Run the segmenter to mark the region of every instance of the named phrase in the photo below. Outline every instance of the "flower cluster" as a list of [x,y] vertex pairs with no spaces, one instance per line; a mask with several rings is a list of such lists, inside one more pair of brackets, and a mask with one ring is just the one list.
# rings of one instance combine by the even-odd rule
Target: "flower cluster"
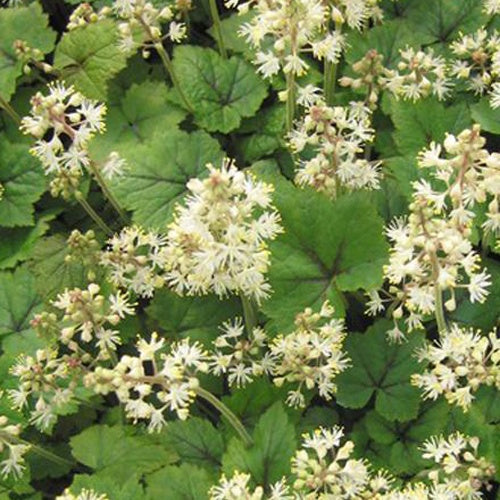
[[459,79],[463,79],[467,81],[467,88],[471,90],[476,94],[482,95],[486,93],[490,94],[492,108],[500,107],[500,36],[496,30],[491,35],[483,27],[472,34],[463,35],[460,39],[451,44],[451,49],[456,58],[451,67],[451,73]]
[[293,497],[289,495],[289,487],[284,480],[278,482],[270,486],[270,493],[264,497],[264,489],[259,485],[252,491],[249,485],[251,478],[250,474],[242,473],[236,470],[232,477],[228,479],[225,475],[222,475],[218,484],[211,487],[209,493],[210,500],[264,500],[292,500]]
[[386,230],[392,245],[389,264],[384,267],[384,272],[392,286],[389,292],[394,293],[399,306],[394,311],[395,320],[403,316],[402,306],[406,307],[411,314],[408,322],[410,329],[421,327],[421,314],[441,313],[442,292],[447,291],[450,295],[444,306],[449,310],[455,310],[455,289],[462,288],[468,291],[471,302],[483,302],[487,297],[490,277],[485,270],[480,270],[480,257],[474,250],[470,241],[474,213],[471,209],[476,202],[485,202],[490,198],[488,218],[485,229],[498,231],[498,198],[499,190],[498,177],[500,154],[490,154],[483,148],[485,141],[480,135],[480,128],[476,125],[470,130],[465,130],[457,136],[448,135],[443,145],[448,158],[441,158],[441,145],[431,144],[430,148],[419,154],[418,164],[423,169],[432,169],[436,189],[426,179],[414,182],[414,193],[408,219],[396,219]]
[[106,18],[111,13],[111,9],[108,7],[103,7],[100,11],[96,12],[90,4],[90,3],[86,2],[79,4],[71,14],[67,26],[67,30],[70,31],[83,27],[87,26],[88,24],[95,23],[102,19]]
[[[245,6],[253,5],[254,16],[250,22],[243,24],[239,32],[256,51],[254,63],[258,66],[257,71],[267,78],[277,74],[281,69],[286,74],[297,76],[302,76],[308,71],[309,65],[306,61],[306,54],[312,53],[315,58],[333,63],[337,63],[345,46],[345,39],[339,30],[331,31],[328,25],[333,13],[325,3],[318,0],[261,0],[249,3]],[[230,6],[234,6],[236,2],[230,1]]]
[[258,327],[253,328],[249,336],[245,336],[245,328],[240,317],[233,321],[227,321],[221,326],[222,334],[217,337],[213,343],[214,351],[210,356],[209,364],[211,373],[217,376],[228,373],[228,385],[243,386],[252,381],[253,377],[272,373],[274,362],[266,348],[268,339],[264,331]]
[[67,87],[64,83],[58,82],[48,85],[49,93],[45,96],[38,91],[31,99],[31,114],[22,119],[20,128],[24,133],[34,136],[37,140],[36,145],[29,151],[40,160],[47,174],[53,174],[55,178],[51,181],[51,191],[54,196],[62,194],[67,197],[76,187],[84,169],[89,167],[88,145],[90,140],[97,132],[102,133],[105,129],[104,118],[106,111],[105,105],[86,98],[71,86]]
[[451,81],[448,75],[446,62],[443,57],[435,55],[432,49],[426,49],[428,51],[416,50],[410,46],[400,51],[401,59],[397,66],[397,70],[385,69],[385,76],[379,80],[396,98],[416,101],[434,94],[439,100],[444,99],[449,94],[451,86]]
[[364,104],[372,110],[376,108],[381,91],[385,85],[382,79],[384,74],[388,70],[382,65],[383,55],[379,54],[375,49],[371,49],[366,53],[364,57],[352,65],[352,70],[359,76],[355,78],[345,76],[339,79],[340,86],[349,87],[355,90],[362,89],[366,91],[366,96]]
[[279,386],[286,382],[299,385],[296,389],[289,391],[287,401],[291,406],[301,407],[305,406],[304,387],[308,389],[318,388],[319,395],[327,400],[331,399],[336,390],[336,386],[334,382],[336,375],[346,369],[349,361],[342,349],[345,336],[345,327],[343,319],[333,319],[334,309],[325,301],[319,313],[314,313],[309,307],[295,317],[296,330],[286,335],[280,335],[274,339],[270,347],[273,366],[274,383]]
[[228,479],[223,474],[219,483],[210,489],[210,500],[233,500],[240,499],[253,500],[332,499],[355,500],[365,499],[388,500],[434,500],[441,499],[458,500],[483,498],[481,491],[483,487],[489,488],[489,479],[495,474],[495,468],[485,458],[477,456],[479,439],[475,437],[467,437],[457,433],[451,435],[446,439],[442,437],[433,437],[424,443],[422,449],[423,458],[433,460],[437,466],[428,472],[429,483],[420,481],[398,486],[393,478],[384,471],[375,472],[366,460],[352,458],[355,443],[348,441],[342,444],[343,429],[336,426],[330,429],[319,428],[310,434],[304,434],[302,446],[292,459],[292,473],[296,478],[292,485],[287,485],[285,478],[271,486],[269,494],[264,496],[263,488],[259,486],[252,490],[249,485],[251,479],[250,475],[236,471],[232,478]]
[[165,238],[154,232],[148,232],[138,227],[125,227],[118,235],[114,235],[108,242],[108,248],[101,254],[101,263],[109,272],[109,279],[116,286],[124,288],[144,297],[151,297],[156,289],[163,287],[165,283],[163,275],[164,258],[163,254],[166,244]]
[[175,412],[179,419],[186,419],[189,414],[189,407],[194,400],[199,383],[196,373],[208,371],[206,353],[198,343],[190,344],[187,339],[173,344],[169,353],[162,353],[166,341],[153,333],[149,342],[141,338],[136,344],[138,356],[124,355],[114,367],[108,368],[100,366],[85,376],[84,381],[85,385],[101,395],[114,392],[124,407],[126,415],[135,422],[142,420],[148,420],[148,431],[153,432],[161,430],[166,423],[164,415],[167,411]]
[[[174,9],[168,5],[160,9],[155,6],[154,2],[150,2],[145,0],[115,0],[112,5],[112,11],[121,22],[118,27],[121,38],[120,48],[126,53],[131,53],[141,46],[146,48],[142,53],[146,58],[149,54],[147,47],[157,44],[161,44],[163,39],[167,38],[174,42],[180,42],[186,35],[186,25],[177,21]],[[168,22],[168,32],[162,37],[162,25]]]
[[87,489],[83,488],[78,494],[74,494],[68,489],[65,490],[62,495],[57,496],[55,500],[109,500],[109,497],[107,495],[98,493],[91,489]]
[[427,474],[432,482],[432,490],[443,493],[447,491],[452,492],[456,495],[448,498],[465,499],[481,498],[480,491],[484,485],[488,488],[488,481],[495,473],[495,467],[484,458],[478,456],[479,439],[475,437],[467,437],[458,432],[447,437],[432,437],[422,445],[422,458],[432,460],[437,466]]
[[188,182],[187,187],[190,192],[183,206],[177,205],[174,221],[170,224],[166,239],[167,243],[163,253],[167,282],[177,293],[193,295],[213,292],[222,297],[230,293],[240,293],[259,302],[268,296],[271,289],[265,276],[270,264],[270,255],[266,241],[273,238],[282,231],[279,214],[271,206],[272,186],[254,179],[249,175],[237,169],[231,161],[225,160],[220,169],[208,164],[209,176],[204,179],[193,178]]
[[64,312],[61,322],[61,327],[59,341],[68,347],[71,351],[78,352],[82,345],[93,341],[99,351],[97,357],[104,360],[109,359],[111,351],[115,351],[117,346],[121,343],[118,331],[110,328],[115,326],[127,315],[134,315],[134,305],[129,302],[128,294],[118,293],[110,295],[106,300],[104,296],[100,294],[100,287],[96,284],[90,284],[86,290],[79,289],[65,290],[53,303],[54,307]]
[[9,390],[9,396],[15,409],[22,409],[32,403],[35,409],[31,411],[30,422],[40,429],[46,431],[56,422],[58,413],[75,400],[76,393],[81,385],[81,379],[86,371],[101,362],[110,360],[121,341],[119,332],[113,328],[127,315],[134,314],[134,304],[130,304],[127,295],[119,292],[106,298],[99,293],[100,289],[97,284],[90,284],[86,290],[78,289],[66,290],[51,303],[58,313],[44,312],[35,316],[31,323],[39,336],[46,339],[53,346],[37,350],[34,356],[22,355],[11,369],[11,373],[19,379],[19,388]]
[[391,478],[382,473],[371,476],[367,463],[363,460],[351,458],[355,444],[350,440],[341,445],[341,440],[344,434],[342,428],[336,426],[330,429],[320,428],[311,433],[303,436],[302,448],[298,450],[292,460],[292,472],[297,478],[293,484],[293,489],[298,492],[301,498],[322,498],[322,494],[327,498],[357,499],[362,498],[385,498],[379,495],[389,489],[392,482]]
[[492,385],[500,390],[500,342],[494,330],[487,336],[483,336],[478,332],[468,329],[461,328],[455,324],[442,335],[435,345],[428,344],[418,352],[419,360],[427,362],[429,366],[424,373],[412,375],[412,384],[423,389],[425,398],[436,399],[443,394],[449,403],[458,405],[467,412],[474,398],[473,393],[482,385]]
[[[18,437],[21,432],[21,425],[10,423],[8,417],[4,415],[0,415],[0,452],[2,456],[6,455],[0,463],[0,473],[3,478],[11,475],[16,478],[21,476],[25,468],[24,461],[24,455],[29,451],[30,445],[18,442]],[[0,397],[4,394],[0,393]]]
[[93,230],[89,230],[83,233],[75,229],[71,233],[67,240],[68,253],[65,257],[65,262],[78,262],[90,267],[94,267],[98,261],[100,246],[99,242],[95,239],[95,234]]
[[10,372],[19,379],[19,387],[8,391],[13,408],[20,410],[28,406],[30,401],[34,402],[34,407],[30,415],[30,423],[42,431],[49,431],[56,422],[58,412],[72,400],[80,372],[80,362],[77,356],[67,356],[63,359],[59,358],[57,349],[51,348],[37,349],[35,356],[21,355],[15,365],[11,367]]
[[289,143],[292,150],[298,153],[305,151],[307,147],[311,148],[313,153],[309,159],[302,161],[296,175],[296,182],[300,185],[309,185],[333,198],[337,196],[343,187],[349,190],[363,189],[377,189],[379,185],[379,162],[371,162],[365,159],[362,154],[365,150],[365,143],[372,141],[374,136],[374,131],[371,127],[369,109],[357,103],[352,103],[346,107],[329,107],[323,101],[318,101],[307,109],[305,116],[299,121],[289,137]]

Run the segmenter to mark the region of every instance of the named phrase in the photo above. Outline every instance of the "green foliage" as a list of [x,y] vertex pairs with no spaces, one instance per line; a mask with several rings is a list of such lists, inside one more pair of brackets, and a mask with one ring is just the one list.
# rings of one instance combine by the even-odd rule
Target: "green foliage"
[[0,9],[0,96],[8,101],[15,90],[17,78],[21,76],[23,69],[23,64],[17,58],[13,45],[16,40],[23,40],[32,48],[36,48],[44,53],[48,53],[52,51],[57,34],[48,27],[48,18],[43,12],[39,3],[35,2],[27,6],[14,9]]
[[126,177],[117,181],[116,192],[123,205],[134,212],[133,220],[146,227],[164,230],[173,213],[175,203],[180,202],[186,191],[186,183],[190,178],[205,175],[207,171],[205,167],[207,163],[216,163],[220,161],[223,155],[217,141],[201,130],[190,134],[175,129],[156,134],[150,141],[135,148],[128,156],[130,167]]
[[498,111],[492,108],[488,99],[483,97],[479,102],[471,106],[471,113],[473,120],[481,125],[482,129],[488,132],[495,134],[500,134],[500,117]]
[[60,234],[39,239],[32,253],[33,264],[33,272],[36,278],[37,289],[47,298],[52,298],[58,293],[67,288],[83,287],[88,282],[86,267],[76,260],[67,260],[68,255],[67,236]]
[[44,173],[37,160],[31,156],[24,145],[14,145],[3,139],[0,143],[0,184],[5,188],[0,199],[0,226],[6,227],[27,226],[33,225],[34,204],[41,196],[45,190]]
[[209,131],[230,132],[238,127],[243,117],[253,116],[268,93],[263,82],[255,73],[251,65],[236,55],[225,61],[220,55],[211,49],[191,46],[180,46],[175,49],[173,64],[182,89],[189,103],[197,103],[194,107],[194,116],[199,125]]
[[55,67],[61,72],[61,76],[67,83],[72,84],[85,95],[90,98],[105,100],[110,79],[126,66],[126,57],[118,48],[118,34],[115,23],[108,18],[82,28],[65,33],[56,48],[54,62]]
[[156,321],[165,334],[170,338],[189,338],[207,344],[219,334],[219,326],[225,321],[241,314],[240,302],[238,298],[232,298],[225,300],[221,300],[215,296],[195,297],[181,297],[171,291],[161,290],[156,294],[147,310],[150,317]]
[[421,43],[429,44],[438,43],[445,44],[457,38],[460,32],[471,32],[479,28],[485,23],[487,16],[483,14],[483,4],[474,0],[414,0],[405,12],[406,22],[409,28],[417,34]]
[[205,469],[189,464],[181,464],[183,465],[165,467],[149,476],[147,485],[146,496],[147,500],[153,500],[163,497],[168,490],[168,498],[174,500],[203,500],[208,499],[208,489],[213,483],[213,479]]
[[293,324],[294,315],[307,307],[319,308],[324,300],[328,299],[336,307],[338,315],[343,315],[345,310],[343,291],[370,290],[382,284],[381,268],[386,258],[386,244],[382,235],[382,222],[376,214],[374,208],[363,194],[345,195],[333,203],[321,194],[293,187],[282,180],[276,187],[274,198],[276,206],[281,214],[285,232],[271,244],[272,262],[269,278],[274,292],[262,306],[263,310],[274,322],[277,327],[283,329]]
[[448,422],[449,410],[448,406],[444,401],[423,405],[416,418],[404,423],[389,421],[375,411],[370,411],[363,420],[369,437],[373,441],[371,445],[374,449],[376,455],[384,458],[379,462],[380,458],[375,460],[379,465],[399,473],[410,474],[415,473],[425,467],[426,461],[422,459],[419,448],[423,442],[431,436],[442,434]]
[[104,477],[109,476],[114,478],[121,483],[132,477],[139,477],[143,474],[153,471],[176,460],[176,455],[161,446],[154,444],[144,436],[133,436],[128,428],[116,426],[97,425],[88,428],[78,435],[71,438],[70,442],[73,456],[82,464],[94,470]]
[[167,449],[171,449],[175,451],[181,460],[197,465],[209,467],[216,467],[220,465],[223,452],[224,452],[224,442],[222,436],[213,426],[210,422],[197,417],[193,417],[186,421],[179,421],[170,423],[164,431],[159,436],[159,440]]
[[107,130],[105,134],[95,138],[92,144],[92,150],[101,160],[105,160],[105,156],[112,151],[117,151],[126,157],[138,146],[148,141],[155,133],[173,129],[183,120],[186,114],[183,110],[168,101],[170,90],[164,83],[156,81],[146,81],[139,84],[134,84],[125,91],[121,99],[109,107],[107,114]]
[[266,487],[278,480],[290,471],[290,460],[296,447],[294,427],[289,421],[286,413],[280,403],[276,403],[262,415],[255,428],[253,435],[253,445],[247,449],[236,437],[231,440],[223,457],[223,469],[229,476],[236,470],[243,472],[250,472],[256,483]]
[[374,49],[383,56],[382,62],[384,66],[392,68],[399,59],[399,50],[405,49],[407,45],[412,45],[415,41],[415,34],[405,23],[400,20],[393,20],[385,23],[365,32],[360,32],[354,31],[349,34],[349,46],[346,55],[346,59],[350,64],[354,64],[365,56],[367,52]]
[[375,409],[382,416],[390,420],[398,420],[403,422],[413,418],[417,415],[419,404],[419,390],[410,385],[410,375],[419,371],[419,366],[414,356],[414,351],[422,343],[422,335],[413,332],[406,343],[398,344],[387,344],[387,332],[394,326],[390,321],[380,320],[363,334],[349,334],[345,344],[347,353],[351,360],[351,367],[339,375],[336,380],[338,385],[337,400],[340,405],[349,408],[361,408],[367,405],[372,397],[375,396]]
[[44,235],[49,228],[48,220],[53,218],[50,216],[40,218],[34,223],[36,225],[17,228],[0,228],[0,239],[2,242],[0,249],[0,269],[8,269],[13,267],[21,261],[25,261],[33,255],[36,244],[40,237]]
[[[477,95],[453,76],[450,96],[440,102],[435,97],[396,100],[389,89],[379,88],[371,119],[375,139],[359,156],[381,165],[380,190],[349,192],[342,185],[334,199],[292,182],[302,161],[311,160],[313,151],[307,146],[299,159],[289,147],[287,75],[281,69],[267,81],[255,60],[290,49],[266,34],[259,57],[247,38],[260,36],[259,29],[249,28],[256,10],[238,13],[219,0],[222,38],[229,57],[219,55],[208,0],[193,0],[190,11],[179,13],[171,0],[175,22],[186,23],[186,38],[174,44],[168,34],[169,20],[161,19],[161,39],[151,42],[140,26],[132,29],[136,46],[124,52],[125,19],[118,19],[116,9],[71,31],[67,25],[69,14],[83,1],[23,1],[20,6],[0,8],[0,415],[21,426],[21,438],[36,445],[25,456],[26,471],[18,481],[2,475],[9,452],[0,432],[0,500],[38,500],[58,497],[66,487],[76,496],[85,488],[114,500],[209,500],[209,489],[224,474],[229,481],[235,471],[250,474],[248,488],[262,487],[266,499],[273,483],[285,477],[290,486],[301,476],[290,471],[302,434],[339,426],[355,447],[352,458],[365,459],[370,470],[386,469],[400,484],[425,478],[431,463],[420,456],[425,439],[458,431],[480,439],[479,453],[497,467],[495,489],[500,481],[500,394],[496,386],[479,385],[467,414],[441,397],[431,402],[409,380],[423,369],[415,354],[422,344],[440,341],[433,316],[424,315],[422,331],[409,333],[402,343],[389,343],[387,336],[400,312],[389,297],[396,289],[382,277],[389,253],[385,227],[395,216],[407,215],[417,179],[433,181],[432,170],[417,167],[418,152],[479,122],[489,152],[497,150],[500,118],[487,93]],[[184,204],[189,180],[206,178],[208,162],[218,168],[227,156],[242,172],[272,185],[271,197],[284,231],[262,248],[272,264],[264,273],[272,291],[259,305],[235,295],[220,299],[215,295],[179,296],[167,286],[146,297],[112,283],[100,252],[107,247],[108,238],[133,225],[159,233],[158,253],[132,247],[122,270],[141,282],[144,261],[162,262],[162,242],[168,240],[176,204]],[[332,106],[366,103],[366,86],[342,88],[340,77],[359,78],[352,66],[372,49],[381,55],[384,67],[407,74],[409,68],[399,64],[401,49],[431,50],[451,68],[454,63],[450,43],[484,25],[490,34],[500,27],[499,17],[486,14],[483,0],[380,0],[383,20],[370,20],[362,30],[342,24],[346,43],[336,67]],[[46,190],[56,171],[46,176],[39,160],[29,153],[36,139],[19,130],[19,120],[31,113],[35,93],[50,94],[45,84],[63,81],[106,106],[106,130],[89,140],[88,153],[104,182],[82,162],[81,199],[55,199]],[[329,381],[338,388],[329,401],[310,387],[312,380],[296,382],[308,395],[303,408],[286,406],[290,386],[271,369],[258,371],[273,359],[259,359],[271,337],[294,331],[296,315],[309,307],[318,313],[326,299],[335,307],[335,317],[345,319],[346,336],[340,355],[350,358],[348,367]],[[470,240],[492,280],[485,303],[471,302],[465,281],[457,280],[454,311],[444,310],[446,322],[488,333],[498,326],[500,308],[498,235],[484,232],[491,192],[485,204],[479,195],[468,208],[475,213]],[[48,347],[58,349],[58,376],[32,387],[34,392],[20,411],[11,406],[12,390],[22,385],[12,366]],[[70,311],[55,329],[60,340],[48,343],[56,334],[39,335],[30,322],[37,313],[56,311],[55,300],[61,293]],[[299,52],[309,69],[294,82],[303,90],[309,84],[322,89],[330,68],[308,48]],[[94,229],[100,248],[89,260],[77,259],[67,244],[72,230]],[[54,397],[63,398],[68,387],[73,397],[52,409],[58,420],[42,433],[32,424]],[[101,378],[121,360],[120,371],[131,359],[126,356],[139,356],[118,389],[106,388]],[[105,301],[93,311],[73,289],[86,289],[91,282],[99,285]],[[366,315],[366,292],[378,290],[386,308],[375,319]],[[157,434],[147,432],[148,402],[161,411],[167,423]],[[110,178],[103,165],[114,150],[127,161],[124,173]],[[197,369],[178,366],[178,359],[198,356],[178,341],[188,340],[205,351]],[[42,117],[55,122],[64,155],[73,137],[59,115]],[[133,372],[141,377],[131,390],[136,420],[122,401]],[[239,359],[253,380],[240,386],[231,379]],[[120,343],[112,354],[99,349],[97,342],[115,334]],[[35,380],[45,372],[41,353],[24,377]],[[188,226],[180,246],[185,254],[199,251],[188,236],[196,229]],[[20,39],[37,53],[19,60],[13,44]],[[167,374],[189,382],[173,390],[156,378]],[[239,229],[218,212],[215,218],[227,237]],[[240,241],[218,258],[230,261],[246,246]],[[78,132],[82,126],[72,104],[65,115]],[[175,410],[174,399],[188,398],[188,416]],[[265,330],[261,347],[251,347],[256,326]],[[221,323],[242,318],[232,338]],[[120,318],[111,315],[101,331],[94,322],[112,309]],[[148,354],[145,342],[160,342],[154,362]],[[292,102],[296,122],[305,116],[303,103]],[[91,0],[92,8],[113,7],[113,0]],[[317,348],[303,347],[312,358],[326,346],[318,343]],[[43,141],[54,139],[54,130],[43,129]],[[337,157],[326,152],[330,167],[337,168]],[[83,339],[87,325],[92,324],[92,341]],[[488,188],[496,188],[492,166]],[[154,7],[165,7],[164,0],[151,0]],[[417,85],[425,77],[414,68]],[[349,2],[336,2],[343,10]],[[121,383],[115,371],[113,384]]]
[[414,103],[407,101],[391,101],[391,118],[395,126],[394,138],[399,151],[403,155],[415,155],[422,149],[429,146],[431,141],[442,142],[445,138],[446,133],[458,133],[470,126],[471,122],[468,109],[464,102],[446,107],[436,100],[430,98]]
[[11,336],[15,337],[15,342],[19,344],[22,338],[28,336],[32,331],[29,323],[33,314],[40,310],[41,300],[35,289],[35,280],[33,276],[26,267],[20,267],[13,272],[4,272],[0,273],[0,338],[3,342],[3,347],[5,351],[5,336]]

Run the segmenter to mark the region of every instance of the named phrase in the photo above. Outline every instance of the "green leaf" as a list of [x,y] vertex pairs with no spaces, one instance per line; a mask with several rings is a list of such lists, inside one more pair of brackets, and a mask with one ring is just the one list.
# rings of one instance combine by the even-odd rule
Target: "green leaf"
[[226,60],[212,49],[192,46],[177,46],[174,51],[173,65],[182,89],[188,101],[194,108],[194,116],[199,125],[209,131],[218,131],[227,133],[239,127],[242,117],[253,116],[260,106],[267,94],[266,84],[256,75],[254,68],[240,57],[234,56]]
[[6,272],[0,273],[0,337],[11,336],[15,337],[16,342],[19,342],[21,338],[28,336],[32,330],[30,324],[33,315],[40,310],[41,300],[35,290],[35,279],[26,267],[20,267],[12,273]]
[[408,341],[401,344],[389,344],[386,338],[386,332],[392,328],[393,324],[387,320],[380,320],[367,330],[364,334],[354,333],[349,334],[345,343],[345,348],[351,361],[351,367],[337,376],[336,381],[338,388],[336,399],[339,404],[348,408],[363,408],[375,394],[375,408],[379,414],[390,420],[406,421],[416,417],[419,405],[419,390],[410,384],[410,376],[420,371],[418,363],[414,356],[415,350],[422,341],[422,335],[418,333],[409,334]]
[[406,21],[409,27],[419,38],[420,42],[427,44],[440,43],[445,46],[451,41],[458,37],[460,32],[468,33],[477,29],[487,22],[487,17],[483,12],[483,3],[476,0],[419,0],[412,3],[405,13]]
[[246,427],[254,426],[263,413],[269,409],[277,401],[286,400],[288,388],[284,387],[277,388],[270,380],[259,378],[244,387],[236,389],[231,395],[222,397],[223,402],[237,415]]
[[32,48],[41,50],[44,54],[52,51],[57,34],[48,27],[48,17],[43,12],[42,8],[37,1],[26,7],[12,8],[0,8],[0,95],[8,101],[15,90],[17,78],[23,74],[23,65],[17,58],[13,45],[16,40],[23,40]]
[[367,413],[364,420],[369,437],[375,442],[373,446],[387,461],[383,465],[391,471],[398,474],[406,473],[414,473],[424,468],[426,461],[421,458],[421,453],[419,449],[424,441],[433,435],[438,435],[443,432],[449,420],[449,407],[443,400],[435,403],[428,403],[423,406],[416,419],[404,423],[392,422],[384,418],[374,410]]
[[346,59],[349,64],[353,64],[364,57],[368,51],[375,49],[379,54],[383,55],[383,65],[387,67],[393,67],[395,62],[399,59],[399,50],[403,49],[408,45],[413,45],[415,41],[415,34],[400,20],[391,20],[373,28],[362,32],[354,31],[348,37],[349,46],[346,52]]
[[111,19],[105,19],[98,22],[89,24],[85,27],[65,33],[55,50],[54,65],[61,72],[61,76],[68,84],[72,84],[87,97],[102,100],[106,100],[108,81],[122,69],[126,66],[126,56],[118,48],[119,37],[116,24]]
[[37,220],[34,226],[15,228],[0,228],[0,240],[2,243],[0,246],[0,269],[8,269],[13,267],[19,262],[29,259],[33,253],[37,242],[45,233],[49,228],[48,220],[52,218],[50,215]]
[[427,98],[414,103],[407,101],[401,101],[391,100],[391,116],[396,129],[394,136],[395,141],[399,150],[402,155],[414,155],[423,148],[428,146],[431,141],[442,142],[447,132],[452,133],[458,133],[471,125],[470,115],[466,103],[460,103],[446,107],[435,99]]
[[5,140],[0,140],[0,184],[4,190],[0,200],[0,226],[6,227],[27,226],[33,224],[34,203],[39,199],[45,190],[45,176],[38,160],[30,155],[26,146],[12,144]]
[[247,134],[239,142],[237,147],[243,156],[245,162],[251,163],[265,156],[269,155],[279,148],[285,145],[284,137],[285,119],[285,109],[283,105],[279,104],[261,111],[254,117],[246,120],[237,132]]
[[147,480],[146,499],[151,500],[155,500],[166,497],[168,491],[168,500],[203,500],[208,499],[208,491],[214,480],[205,469],[189,464],[183,464],[179,466],[172,466],[166,467],[148,476]]
[[190,417],[188,420],[171,422],[157,437],[159,441],[169,449],[173,449],[179,456],[181,460],[187,462],[209,467],[217,467],[220,465],[222,456],[224,449],[224,443],[221,435],[209,421],[196,417]]
[[80,262],[73,260],[69,261],[65,260],[68,254],[67,238],[61,234],[40,239],[33,252],[33,264],[32,269],[36,279],[36,284],[37,288],[44,298],[53,298],[54,295],[61,292],[66,288],[84,287],[88,282],[86,268]]
[[79,462],[107,476],[115,477],[118,482],[125,482],[129,477],[152,471],[172,462],[177,457],[162,447],[151,443],[145,436],[131,436],[126,434],[124,427],[111,427],[104,425],[97,425],[88,428],[78,435],[71,438],[70,443],[73,455]]
[[485,334],[489,332],[498,325],[500,306],[500,265],[497,261],[490,258],[486,258],[482,260],[482,264],[487,270],[491,277],[492,284],[489,288],[489,298],[483,303],[471,303],[468,294],[465,290],[459,290],[456,297],[457,301],[457,305],[456,310],[449,314],[452,320],[463,324],[469,327],[478,328],[482,329]]
[[290,472],[290,461],[296,447],[295,433],[294,426],[289,422],[288,417],[281,404],[277,403],[263,414],[256,426],[253,435],[254,444],[247,449],[236,437],[232,439],[223,458],[223,471],[230,476],[236,470],[250,473],[256,484],[268,486]]
[[[250,22],[254,16],[254,13],[251,8],[249,11],[243,14],[237,13],[234,14],[221,20],[221,32],[224,45],[227,49],[237,53],[240,53],[251,56],[252,51],[249,45],[242,36],[239,35],[239,30],[242,25]],[[216,40],[214,27],[212,26],[206,31]]]
[[333,202],[313,190],[295,188],[287,181],[278,181],[273,199],[281,215],[285,232],[269,245],[272,257],[269,279],[273,292],[270,298],[263,303],[262,309],[273,320],[278,328],[286,328],[293,325],[294,316],[306,307],[319,308],[324,300],[329,299],[336,308],[339,315],[344,314],[343,291],[368,290],[382,286],[382,266],[386,259],[387,245],[384,239],[382,221],[364,193],[346,195]]
[[500,114],[498,110],[491,107],[488,97],[483,97],[478,103],[471,106],[471,114],[474,121],[480,124],[482,129],[493,134],[500,134]]
[[137,147],[128,157],[130,165],[127,175],[116,183],[116,192],[124,207],[134,211],[134,221],[149,228],[164,229],[172,215],[175,203],[181,200],[186,191],[186,184],[191,177],[203,177],[207,171],[205,166],[208,162],[216,164],[221,161],[223,154],[217,141],[204,132],[198,131],[191,134],[177,130],[170,130],[156,135],[148,143]]
[[225,321],[242,314],[239,298],[235,297],[224,300],[212,295],[200,297],[181,297],[172,292],[165,289],[157,292],[147,310],[148,315],[155,320],[170,339],[189,338],[208,344],[219,334],[219,327]]
[[102,474],[91,475],[83,474],[78,474],[74,476],[72,484],[68,489],[77,496],[83,488],[88,490],[92,489],[99,494],[106,494],[109,499],[130,500],[136,500],[144,497],[144,492],[135,475],[129,478],[124,483],[120,482],[114,477]]
[[117,151],[125,157],[140,144],[147,142],[158,131],[175,129],[180,122],[185,118],[186,112],[168,101],[170,90],[164,83],[155,81],[146,81],[139,84],[133,84],[125,93],[122,99],[117,103],[109,107],[106,120],[107,130],[105,134],[95,137],[91,144],[91,151],[102,160],[112,151]]

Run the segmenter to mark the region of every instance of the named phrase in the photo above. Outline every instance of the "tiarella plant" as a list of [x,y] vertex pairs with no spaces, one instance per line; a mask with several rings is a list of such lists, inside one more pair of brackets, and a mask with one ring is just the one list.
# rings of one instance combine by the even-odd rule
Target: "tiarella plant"
[[10,0],[0,10],[0,499],[120,500],[124,499],[211,500],[471,500],[500,498],[500,341],[497,334],[500,306],[500,153],[500,1],[483,0]]

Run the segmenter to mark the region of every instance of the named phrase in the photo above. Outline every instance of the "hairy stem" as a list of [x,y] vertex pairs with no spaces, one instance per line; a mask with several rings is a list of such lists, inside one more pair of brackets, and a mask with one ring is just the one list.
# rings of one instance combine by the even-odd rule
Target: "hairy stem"
[[[337,74],[338,63],[333,63],[325,60],[324,69],[324,91],[325,101],[328,106],[331,106],[333,103],[335,91]],[[335,24],[335,29],[340,33],[342,29],[342,24],[337,22]]]
[[128,223],[129,221],[127,217],[125,212],[108,187],[105,180],[102,175],[95,163],[92,160],[90,163],[90,169],[101,189],[104,195],[108,200],[117,212],[124,223]]
[[253,444],[253,440],[241,422],[235,414],[223,403],[216,397],[208,391],[200,387],[195,390],[198,396],[204,399],[217,409],[235,430],[241,438],[245,445],[246,446],[250,446]]
[[215,33],[215,37],[220,55],[225,59],[227,58],[227,52],[224,43],[222,35],[221,23],[219,14],[216,2],[216,0],[209,0],[210,12],[212,20]]
[[42,457],[47,459],[54,463],[61,465],[68,465],[72,467],[75,465],[75,462],[68,460],[53,453],[37,445],[23,439],[17,436],[12,436],[12,435],[2,431],[0,431],[0,438],[11,443],[16,444],[22,444],[30,447],[30,450]]
[[114,232],[111,229],[104,221],[95,211],[85,199],[81,192],[77,191],[75,194],[75,198],[82,207],[86,212],[99,227],[102,230],[108,235],[110,235]]
[[255,305],[251,299],[247,297],[242,293],[240,293],[240,298],[242,305],[245,324],[246,330],[248,335],[250,335],[257,324],[257,313]]
[[287,90],[286,95],[286,130],[289,134],[292,130],[295,113],[295,97],[296,92],[295,75],[291,70],[286,77]]
[[18,126],[21,122],[21,118],[19,115],[10,104],[10,103],[0,96],[0,109],[1,107]]
[[168,73],[173,85],[186,109],[191,113],[194,113],[194,109],[188,101],[185,95],[182,90],[181,86],[178,80],[171,60],[168,54],[165,49],[161,43],[157,42],[154,46],[158,53],[167,72]]

